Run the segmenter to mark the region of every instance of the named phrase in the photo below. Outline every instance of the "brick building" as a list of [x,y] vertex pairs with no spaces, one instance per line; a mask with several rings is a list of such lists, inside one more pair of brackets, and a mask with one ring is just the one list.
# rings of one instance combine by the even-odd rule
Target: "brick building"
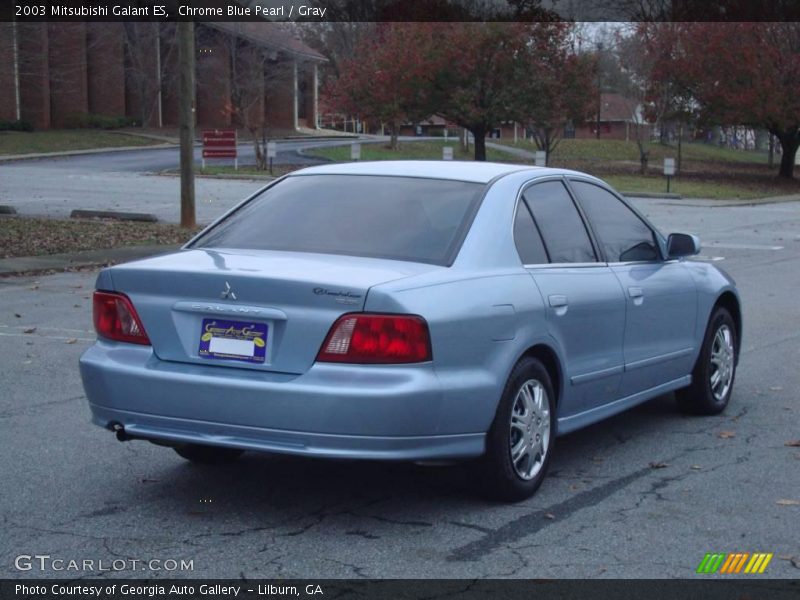
[[[0,120],[26,120],[41,129],[71,126],[87,115],[126,116],[147,127],[173,127],[178,125],[178,58],[175,23],[0,23],[0,50],[6,58],[0,62]],[[284,23],[237,23],[199,23],[196,28],[196,116],[199,127],[271,127],[285,129],[318,126],[318,66],[326,59],[298,39]]]

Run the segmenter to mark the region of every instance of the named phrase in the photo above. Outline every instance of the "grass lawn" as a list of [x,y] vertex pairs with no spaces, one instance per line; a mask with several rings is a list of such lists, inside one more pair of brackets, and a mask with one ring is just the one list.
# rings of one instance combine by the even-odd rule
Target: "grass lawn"
[[[679,194],[685,197],[725,200],[730,199],[750,199],[788,194],[793,192],[782,187],[771,186],[766,184],[731,184],[709,181],[690,179],[673,178],[670,185],[670,192]],[[626,192],[638,192],[661,193],[666,192],[666,178],[659,176],[622,175],[607,175],[602,178],[618,190]],[[800,192],[800,185],[794,192]]]
[[[447,143],[443,140],[437,141],[401,142],[397,150],[392,150],[383,143],[361,143],[361,160],[365,161],[376,160],[442,160],[442,147],[447,146],[453,147],[453,160],[473,160],[473,147],[470,146],[470,153],[463,152],[458,139],[452,137]],[[315,156],[335,161],[351,161],[351,145],[331,147],[314,148],[306,152],[309,156]],[[517,158],[511,154],[491,148],[487,148],[487,159],[491,161],[510,162],[519,162]]]
[[[554,165],[575,161],[631,161],[639,163],[638,147],[634,141],[603,139],[561,139],[551,157]],[[742,151],[701,143],[683,143],[682,155],[684,162],[713,162],[767,164],[767,154],[755,151]],[[658,143],[649,143],[651,166],[660,165],[665,157],[677,158],[677,146],[665,146]],[[507,144],[531,151],[538,150],[532,141],[518,141],[516,145],[511,142]]]
[[14,155],[101,148],[125,147],[130,146],[145,146],[164,143],[158,140],[94,129],[76,129],[74,130],[49,130],[30,132],[22,132],[6,131],[0,132],[0,155]]
[[182,244],[202,228],[189,230],[170,224],[127,222],[108,220],[85,220],[71,219],[65,220],[9,216],[0,218],[0,258],[43,255],[118,247],[131,245]]
[[[751,199],[800,193],[800,182],[781,180],[767,168],[765,155],[755,152],[747,152],[694,143],[684,145],[684,167],[681,176],[672,180],[670,191],[686,197],[717,199]],[[562,140],[550,162],[551,166],[570,168],[586,172],[606,180],[620,191],[661,193],[666,191],[666,181],[661,174],[662,161],[665,156],[674,156],[674,148],[652,144],[649,173],[645,176],[639,175],[638,151],[635,143],[618,140]],[[444,140],[403,142],[397,150],[391,150],[382,143],[362,144],[362,160],[441,160],[442,146],[447,145],[453,147],[455,160],[472,160],[472,153],[463,153],[457,139],[451,139],[446,144]],[[256,170],[251,166],[234,171],[232,165],[198,168],[198,174],[221,176],[266,176],[265,172]],[[350,161],[350,145],[311,149],[307,154],[335,161]],[[530,162],[503,151],[487,147],[488,159],[503,162],[530,164]],[[281,166],[274,169],[277,177],[300,166]],[[535,146],[528,142],[519,142],[516,146],[534,152]]]

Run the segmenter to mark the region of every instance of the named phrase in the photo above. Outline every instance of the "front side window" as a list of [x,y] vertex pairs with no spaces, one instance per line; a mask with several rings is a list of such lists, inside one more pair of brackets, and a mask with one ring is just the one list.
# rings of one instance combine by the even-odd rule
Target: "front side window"
[[653,261],[661,258],[656,244],[653,231],[627,206],[610,192],[597,185],[580,181],[570,181],[572,186],[589,220],[608,262]]
[[294,251],[382,258],[443,265],[450,264],[458,250],[485,188],[483,184],[437,179],[357,175],[300,175],[286,178],[241,207],[195,241],[191,247]]
[[563,183],[559,181],[548,181],[531,186],[525,191],[523,196],[534,218],[543,239],[551,263],[573,263],[596,262],[596,256],[584,223]]

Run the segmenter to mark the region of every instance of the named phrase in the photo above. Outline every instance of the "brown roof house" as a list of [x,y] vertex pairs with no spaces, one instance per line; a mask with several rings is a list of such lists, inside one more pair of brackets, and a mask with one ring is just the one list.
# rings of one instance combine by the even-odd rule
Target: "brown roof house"
[[[644,118],[644,106],[637,101],[615,93],[602,93],[600,97],[600,118],[599,122],[600,138],[624,140],[636,140],[638,130],[649,135],[650,131],[650,126]],[[573,127],[566,126],[564,137],[571,137],[584,139],[597,137],[598,122],[596,112],[593,117],[585,122]]]

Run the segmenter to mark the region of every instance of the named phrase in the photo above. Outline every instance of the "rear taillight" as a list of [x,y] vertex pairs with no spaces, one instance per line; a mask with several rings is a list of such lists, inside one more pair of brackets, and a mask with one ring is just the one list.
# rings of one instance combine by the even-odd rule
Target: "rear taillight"
[[93,309],[94,325],[98,335],[111,340],[146,345],[150,345],[150,341],[132,304],[128,297],[119,293],[96,291],[93,298]]
[[423,362],[431,360],[430,338],[427,324],[424,319],[418,316],[406,315],[351,313],[342,316],[334,323],[323,344],[317,357],[317,361],[366,364],[390,364]]

